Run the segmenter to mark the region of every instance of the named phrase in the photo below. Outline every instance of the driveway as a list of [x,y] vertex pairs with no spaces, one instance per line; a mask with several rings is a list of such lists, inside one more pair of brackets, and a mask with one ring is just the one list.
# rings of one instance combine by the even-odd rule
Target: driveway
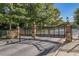
[[[54,38],[45,38],[47,39],[43,38],[38,38],[40,39],[34,39],[36,40],[30,39],[22,39],[22,41],[20,42],[7,44],[6,46],[6,44],[0,45],[0,55],[3,56],[38,56],[47,55],[51,50],[55,51],[61,46],[61,43],[57,42],[58,41],[62,39],[60,39],[56,38],[58,39]],[[54,49],[55,50],[53,50],[53,49]]]

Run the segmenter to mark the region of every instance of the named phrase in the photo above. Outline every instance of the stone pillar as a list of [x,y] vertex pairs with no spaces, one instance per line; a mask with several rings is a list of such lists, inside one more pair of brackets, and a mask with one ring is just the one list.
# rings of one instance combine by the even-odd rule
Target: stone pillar
[[20,28],[18,24],[17,29],[17,36],[18,34],[17,38],[20,40],[18,41],[22,41],[20,39]]
[[36,26],[35,21],[32,26],[32,38],[35,39],[36,35]]
[[66,41],[65,42],[67,43],[72,42],[72,27],[70,23],[67,23],[66,28]]

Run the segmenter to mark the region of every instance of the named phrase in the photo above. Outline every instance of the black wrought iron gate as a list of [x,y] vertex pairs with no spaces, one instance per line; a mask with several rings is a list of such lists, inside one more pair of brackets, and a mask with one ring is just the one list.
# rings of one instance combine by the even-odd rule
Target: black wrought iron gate
[[[52,25],[48,26],[49,25],[45,26],[39,26],[41,25],[37,26],[36,27],[36,36],[41,37],[54,37],[58,38],[56,37],[60,38],[64,38],[65,36],[65,25],[53,26]],[[30,26],[25,27],[27,28],[23,28],[19,31],[21,32],[20,35],[23,36],[32,36],[32,27]]]

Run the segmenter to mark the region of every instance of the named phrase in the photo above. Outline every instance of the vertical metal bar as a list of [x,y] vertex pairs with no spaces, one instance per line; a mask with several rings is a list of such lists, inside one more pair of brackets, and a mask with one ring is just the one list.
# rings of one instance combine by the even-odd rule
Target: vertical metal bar
[[55,26],[54,28],[54,38],[55,36]]
[[25,36],[27,36],[27,26],[25,29]]
[[26,25],[26,37],[28,32],[28,27]]
[[66,28],[64,24],[64,37],[66,37],[66,29],[65,31]]
[[40,31],[40,35],[43,35],[41,34],[42,30],[42,27],[41,25]]
[[58,26],[58,37],[60,37],[60,28]]
[[71,27],[71,39],[73,39],[72,36],[72,24]]
[[46,28],[48,29],[48,36],[50,36],[50,27]]
[[45,32],[46,32],[45,28],[42,29],[44,29],[44,34],[47,34]]

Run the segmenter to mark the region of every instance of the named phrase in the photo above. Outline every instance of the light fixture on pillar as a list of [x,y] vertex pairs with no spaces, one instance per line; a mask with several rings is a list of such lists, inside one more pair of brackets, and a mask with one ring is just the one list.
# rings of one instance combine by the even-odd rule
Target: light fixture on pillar
[[66,17],[66,22],[69,23],[69,17]]

